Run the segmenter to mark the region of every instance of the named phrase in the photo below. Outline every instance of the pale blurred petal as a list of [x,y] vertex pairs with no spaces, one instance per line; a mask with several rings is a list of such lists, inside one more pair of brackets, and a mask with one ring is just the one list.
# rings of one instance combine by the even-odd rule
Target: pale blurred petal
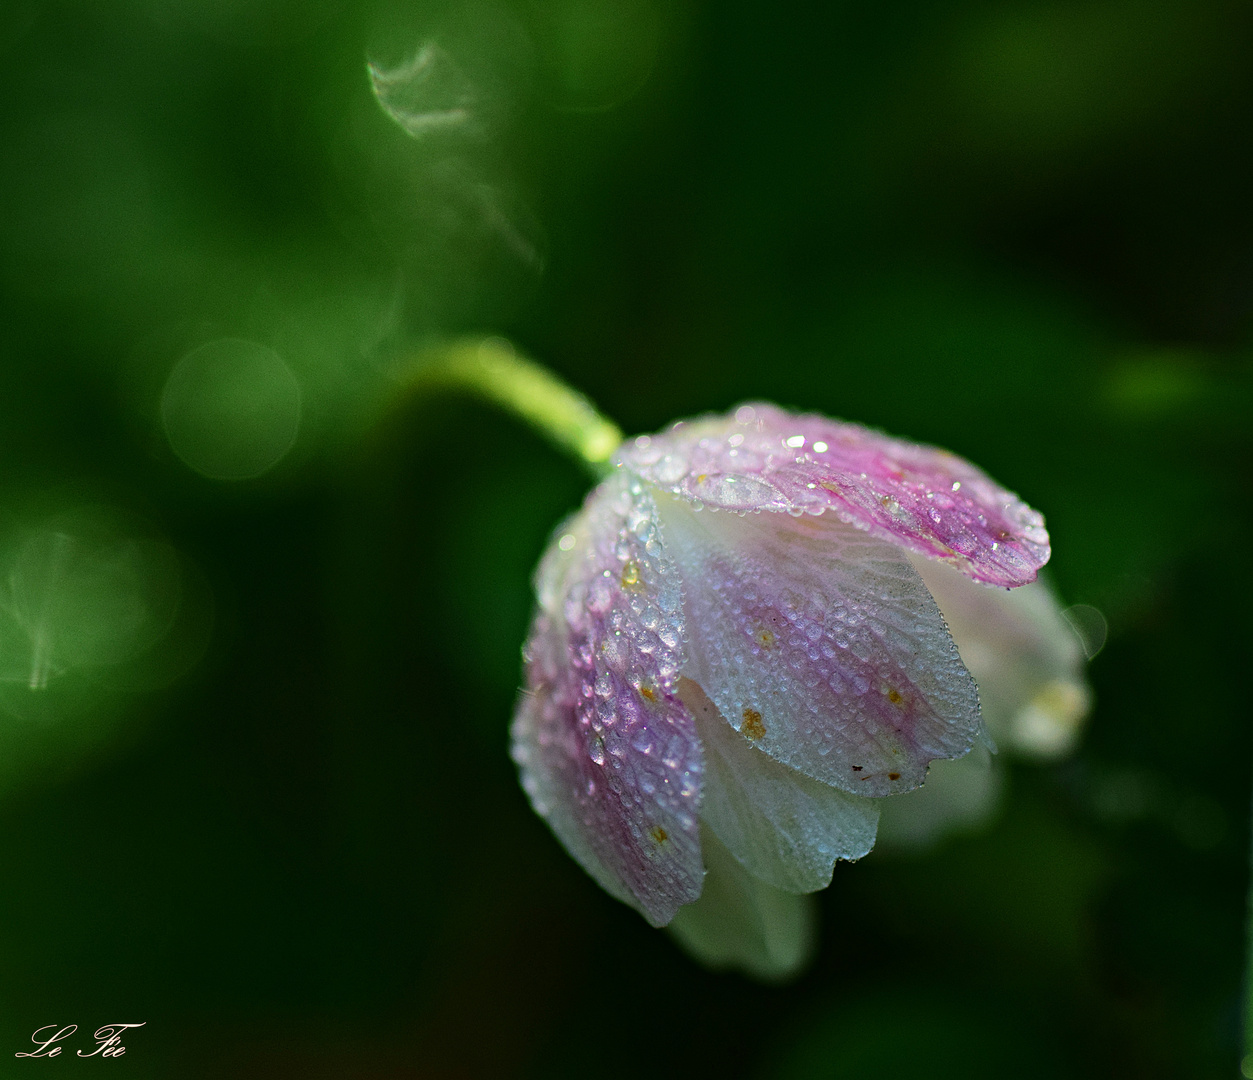
[[701,812],[703,822],[754,877],[777,888],[796,893],[814,892],[830,885],[835,860],[855,860],[867,854],[874,845],[881,801],[850,795],[775,761],[730,727],[696,682],[684,678],[679,685],[680,697],[693,713],[705,753],[705,791]]
[[626,445],[617,460],[663,490],[722,509],[821,512],[830,511],[885,540],[930,557],[946,559],[977,580],[1009,586],[1029,583],[1049,557],[1048,537],[1041,516],[966,460],[936,448],[898,440],[868,429],[815,415],[793,415],[766,403],[743,406],[733,415],[704,417],[678,424],[664,433]]
[[794,977],[811,958],[816,936],[813,897],[780,890],[753,877],[740,865],[707,826],[700,831],[708,871],[702,896],[694,903],[681,909],[668,927],[672,934],[693,957],[712,969],[736,969],[768,982]]
[[659,496],[663,542],[683,581],[688,636],[686,674],[701,686],[726,719],[766,754],[814,778],[857,795],[874,797],[910,790],[922,782],[930,760],[964,755],[981,731],[976,686],[962,663],[932,597],[900,550],[831,516],[697,512],[682,498]]
[[581,512],[556,534],[536,579],[540,606],[526,650],[526,685],[513,724],[513,753],[530,800],[572,854],[611,894],[637,907],[653,925],[665,925],[679,906],[699,896],[703,877],[697,819],[703,758],[691,715],[675,694],[682,654],[682,617],[678,576],[655,536],[655,509],[648,493],[620,474],[592,493]]
[[882,800],[878,840],[880,848],[904,848],[926,846],[944,835],[972,831],[987,822],[999,803],[1004,786],[1003,769],[984,746],[976,746],[969,754],[959,760],[933,762],[923,787],[894,799]]
[[978,683],[984,718],[997,745],[1006,750],[1046,758],[1061,756],[1073,748],[1091,706],[1091,695],[1084,677],[1085,657],[1081,640],[1063,616],[1055,596],[1043,581],[1011,590],[978,585],[947,565],[912,556],[910,560],[932,592],[950,628],[962,658]]

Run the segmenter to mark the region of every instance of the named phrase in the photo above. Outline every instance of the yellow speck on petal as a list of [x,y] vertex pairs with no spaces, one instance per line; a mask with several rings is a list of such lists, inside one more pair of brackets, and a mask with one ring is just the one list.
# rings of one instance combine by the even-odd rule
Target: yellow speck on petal
[[900,779],[901,775],[899,772],[888,772],[888,779],[891,781],[895,781]]
[[890,688],[887,695],[888,699],[891,703],[899,705],[903,702],[902,695],[894,688]]
[[632,588],[638,585],[640,581],[639,565],[633,560],[629,560],[624,566],[621,573],[620,581],[623,588]]
[[638,688],[638,692],[642,698],[651,703],[656,702],[656,690],[647,684],[641,684]]
[[668,839],[668,834],[664,828],[659,825],[655,825],[649,831],[649,836],[659,845],[666,843]]
[[760,712],[750,708],[744,708],[742,714],[742,724],[739,731],[747,738],[756,741],[764,737],[766,730]]
[[776,638],[772,631],[764,629],[757,635],[757,639],[764,648],[769,648],[775,644]]

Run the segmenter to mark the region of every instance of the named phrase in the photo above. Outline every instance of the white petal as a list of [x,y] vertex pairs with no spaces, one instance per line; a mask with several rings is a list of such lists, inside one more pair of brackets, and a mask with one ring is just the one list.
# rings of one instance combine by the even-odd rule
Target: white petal
[[978,683],[984,718],[995,741],[1004,749],[1043,758],[1059,757],[1073,748],[1092,702],[1083,674],[1085,659],[1081,641],[1063,615],[1055,597],[1043,581],[1010,590],[978,584],[946,564],[911,555],[910,559],[938,603],[964,662]]
[[981,731],[977,692],[929,592],[899,549],[829,515],[796,517],[783,513],[697,512],[681,498],[658,494],[663,541],[681,576],[688,633],[686,675],[701,685],[725,718],[771,757],[814,778],[857,795],[876,797],[910,790],[921,784],[930,760],[962,756]]
[[1004,787],[1002,770],[985,747],[976,746],[971,753],[956,761],[937,761],[932,764],[924,787],[892,799],[883,800],[879,831],[879,849],[921,847],[930,844],[947,834],[973,831],[989,820],[996,810]]
[[742,867],[708,828],[701,828],[701,844],[707,869],[703,893],[697,901],[681,908],[668,927],[679,943],[696,959],[713,969],[738,969],[765,981],[779,981],[795,976],[810,959],[816,939],[812,896],[789,893],[757,880]]
[[678,695],[693,714],[705,754],[705,780],[701,820],[753,876],[777,888],[796,893],[814,892],[829,886],[836,860],[856,860],[869,852],[874,845],[881,801],[855,796],[811,778],[774,760],[729,726],[699,686],[688,678],[680,681]]

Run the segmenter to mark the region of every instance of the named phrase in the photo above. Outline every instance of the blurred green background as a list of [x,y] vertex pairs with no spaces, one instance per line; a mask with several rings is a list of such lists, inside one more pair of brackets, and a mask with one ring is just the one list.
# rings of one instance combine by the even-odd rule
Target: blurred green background
[[[387,0],[8,0],[0,28],[0,1055],[0,1075],[80,1074],[83,1060],[16,1061],[37,1026],[146,1021],[108,1069],[122,1077],[1231,1077],[1239,1061],[1251,755],[1248,698],[1253,381],[1253,9],[1232,0],[900,0],[870,5],[621,0],[391,3]],[[1056,766],[1013,765],[999,817],[918,857],[879,852],[835,873],[814,968],[785,989],[705,972],[591,882],[527,807],[506,752],[534,565],[553,526],[584,493],[581,472],[512,420],[464,399],[406,399],[396,381],[417,345],[464,331],[502,333],[586,392],[630,432],[756,397],[866,423],[965,454],[1046,514],[1054,542],[1052,581],[1066,601],[1100,608],[1109,641],[1089,669],[1098,705],[1078,754]]]

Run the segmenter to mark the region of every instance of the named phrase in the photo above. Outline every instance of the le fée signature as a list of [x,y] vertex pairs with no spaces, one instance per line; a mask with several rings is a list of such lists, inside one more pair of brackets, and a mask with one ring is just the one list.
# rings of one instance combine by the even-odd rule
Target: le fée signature
[[[74,1034],[78,1029],[78,1025],[70,1024],[59,1028],[55,1023],[36,1029],[30,1040],[37,1045],[34,1051],[14,1053],[17,1058],[51,1058],[60,1055],[64,1047],[59,1044]],[[97,1045],[90,1051],[78,1050],[76,1056],[83,1057],[99,1056],[104,1058],[121,1056],[127,1051],[121,1040],[126,1030],[142,1027],[146,1022],[134,1023],[118,1023],[105,1025],[97,1029],[93,1037]]]

